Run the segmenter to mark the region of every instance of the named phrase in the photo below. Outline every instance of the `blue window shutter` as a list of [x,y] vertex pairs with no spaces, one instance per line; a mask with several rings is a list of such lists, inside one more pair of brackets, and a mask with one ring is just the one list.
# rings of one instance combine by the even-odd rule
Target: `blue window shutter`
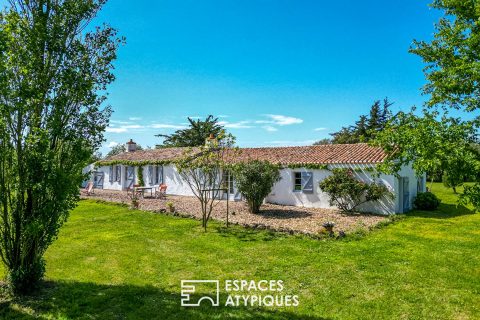
[[149,180],[149,184],[151,185],[155,184],[154,183],[153,177],[154,179],[153,172],[153,166],[149,165],[151,166],[148,166],[148,172]]
[[109,182],[112,183],[113,181],[113,166],[110,166],[109,169]]
[[303,172],[301,173],[302,181],[302,191],[305,193],[313,193],[313,172]]
[[157,179],[159,179],[159,183],[162,184],[164,183],[163,168],[163,166],[158,166],[158,174],[159,178]]

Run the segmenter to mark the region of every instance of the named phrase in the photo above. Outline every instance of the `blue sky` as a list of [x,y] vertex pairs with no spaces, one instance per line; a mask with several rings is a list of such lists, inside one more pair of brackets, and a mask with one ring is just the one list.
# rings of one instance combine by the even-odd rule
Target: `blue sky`
[[424,82],[421,59],[407,52],[413,39],[430,39],[434,30],[433,25],[441,14],[427,6],[430,1],[418,0],[390,1],[371,0],[363,1],[246,0],[190,1],[181,0],[131,1],[110,0],[94,23],[108,22],[127,38],[127,44],[120,48],[115,72],[117,80],[109,89],[108,103],[114,108],[111,126],[106,134],[107,141],[102,151],[106,153],[110,144],[123,143],[131,138],[143,145],[153,146],[162,140],[154,134],[169,133],[185,125],[187,116],[204,117],[209,114],[218,115],[229,131],[235,135],[240,146],[304,145],[325,137],[342,126],[352,124],[360,114],[366,113],[373,101],[387,96],[395,102],[394,111],[407,110],[413,105],[421,106],[425,99],[419,91]]

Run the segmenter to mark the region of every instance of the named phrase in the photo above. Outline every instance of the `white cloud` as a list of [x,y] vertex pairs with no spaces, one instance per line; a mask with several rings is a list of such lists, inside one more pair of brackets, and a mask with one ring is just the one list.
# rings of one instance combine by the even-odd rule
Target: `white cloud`
[[182,129],[186,127],[183,125],[165,124],[159,123],[155,123],[149,126],[150,128],[159,129]]
[[218,123],[226,128],[242,129],[243,128],[252,128],[252,126],[248,124],[251,122],[249,121],[244,120],[244,121],[233,122],[223,121],[218,122]]
[[130,124],[133,122],[128,121],[112,120],[110,120],[110,123],[117,124]]
[[108,148],[112,148],[118,145],[119,145],[119,143],[115,141],[111,141],[107,146]]
[[319,128],[315,128],[314,131],[323,131],[328,129],[324,127],[317,127]]
[[268,124],[282,126],[303,123],[303,119],[298,118],[289,116],[281,115],[267,114],[266,117],[270,118],[270,120],[259,120],[255,121],[255,123],[260,124]]
[[221,118],[227,118],[230,116],[226,115],[219,115],[216,117]]
[[125,126],[121,126],[121,128],[130,129],[138,129],[145,128],[141,125],[123,125]]
[[140,117],[129,117],[129,120],[132,121],[138,121],[143,119]]
[[274,124],[282,126],[285,125],[298,124],[303,123],[303,120],[299,118],[292,117],[283,115],[278,115],[270,114],[265,116],[271,118]]
[[261,127],[267,131],[272,132],[278,131],[278,129],[272,126],[268,125]]
[[113,133],[123,133],[127,131],[127,129],[122,127],[117,128],[113,127],[114,128],[110,127],[107,127],[106,130],[106,132]]

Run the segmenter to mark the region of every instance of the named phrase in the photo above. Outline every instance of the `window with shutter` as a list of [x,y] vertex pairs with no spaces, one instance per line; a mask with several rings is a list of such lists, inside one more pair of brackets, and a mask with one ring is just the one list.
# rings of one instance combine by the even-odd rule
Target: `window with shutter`
[[163,166],[158,166],[156,167],[155,184],[163,184]]
[[294,191],[298,192],[309,193],[313,193],[314,188],[313,185],[313,172],[294,172]]
[[301,172],[295,172],[294,175],[294,191],[301,191],[302,189],[302,177]]
[[121,166],[117,165],[116,167],[115,165],[115,180],[116,182],[120,182],[121,180]]
[[153,185],[155,184],[154,177],[154,168],[151,164],[149,167],[148,165],[148,177],[149,185]]
[[110,166],[109,169],[109,182],[112,183],[114,181],[113,176],[113,166]]
[[301,173],[302,183],[302,191],[305,193],[313,193],[313,172],[303,172]]

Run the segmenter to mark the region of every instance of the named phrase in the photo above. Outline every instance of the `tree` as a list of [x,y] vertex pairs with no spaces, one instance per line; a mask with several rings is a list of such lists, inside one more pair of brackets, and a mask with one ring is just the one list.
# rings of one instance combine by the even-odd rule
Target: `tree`
[[373,201],[377,201],[382,198],[391,194],[385,186],[374,182],[368,183],[357,180],[354,173],[351,169],[339,168],[335,168],[330,176],[326,178],[319,183],[320,188],[330,196],[330,205],[336,206],[341,210],[345,212],[353,212],[362,204]]
[[477,1],[449,0],[434,0],[431,6],[436,9],[443,10],[446,14],[435,25],[434,39],[430,42],[420,41],[415,40],[410,52],[420,56],[426,64],[424,70],[427,82],[423,89],[424,93],[430,95],[428,106],[432,107],[442,105],[448,108],[460,109],[470,112],[480,108],[480,102],[478,98],[480,94],[480,74],[477,69],[480,61],[480,28],[478,24],[480,17]]
[[[469,176],[473,174],[478,155],[471,145],[475,141],[476,131],[470,122],[463,121],[459,118],[455,118],[444,116],[440,117],[439,112],[429,112],[423,109],[423,116],[417,116],[413,110],[409,113],[399,112],[377,136],[373,144],[382,147],[387,154],[387,158],[379,167],[380,171],[387,173],[398,173],[402,166],[411,164],[417,173],[442,171],[455,175]],[[462,173],[453,173],[460,169]]]
[[[119,144],[117,145],[112,147],[110,151],[107,154],[105,158],[108,158],[122,153],[126,152],[126,148],[124,144]],[[143,150],[143,148],[141,145],[137,144],[136,146],[136,150]]]
[[224,172],[229,169],[228,159],[234,156],[236,149],[233,147],[235,140],[232,135],[222,136],[212,142],[212,144],[194,148],[188,148],[183,156],[176,164],[180,174],[184,181],[186,181],[192,192],[200,203],[202,214],[202,226],[206,232],[208,222],[214,207],[223,193],[223,189],[226,179]]
[[383,103],[379,100],[375,101],[371,107],[368,115],[361,115],[358,121],[356,121],[354,125],[347,127],[343,127],[337,132],[331,133],[332,139],[330,140],[332,144],[351,144],[371,141],[378,132],[382,131],[385,126],[392,115],[390,109],[393,103],[389,102],[388,98],[384,98]]
[[[428,83],[423,88],[423,93],[430,96],[426,106],[430,108],[443,108],[446,115],[450,109],[462,110],[466,112],[473,112],[479,109],[480,103],[478,97],[480,93],[480,75],[478,67],[480,60],[480,28],[478,22],[480,18],[480,13],[477,1],[449,0],[434,0],[431,6],[436,9],[442,10],[446,13],[435,26],[434,40],[428,42],[415,40],[410,52],[420,56],[426,64],[424,71]],[[480,189],[480,183],[477,179],[477,185],[465,189],[465,196],[462,201],[472,200],[472,204],[476,206],[480,204],[480,194],[475,195]],[[477,114],[474,121],[465,121],[466,136],[477,130],[480,122],[480,118]],[[479,164],[470,163],[468,171],[475,171]],[[437,136],[437,140],[449,137]],[[461,141],[462,149],[466,141]],[[480,211],[480,206],[475,208]],[[455,149],[449,149],[456,153]]]
[[9,286],[14,293],[22,293],[33,289],[44,274],[45,266],[43,255],[49,246],[55,239],[70,210],[74,208],[78,200],[78,187],[85,178],[82,171],[104,140],[103,135],[111,112],[109,108],[102,108],[107,87],[114,79],[112,64],[116,57],[117,46],[124,40],[117,38],[115,30],[107,25],[89,31],[85,28],[97,14],[105,1],[75,0],[12,0],[10,7],[0,15],[0,217],[0,257],[5,266]]
[[327,145],[332,144],[332,143],[331,139],[325,138],[323,139],[322,139],[312,144],[315,145]]
[[475,177],[475,162],[478,162],[478,154],[473,149],[465,154],[463,158],[450,158],[448,162],[443,170],[442,181],[445,186],[452,189],[457,194],[457,187],[461,186],[466,180],[470,178]]
[[223,126],[218,123],[218,118],[214,118],[211,114],[204,120],[199,120],[201,119],[194,120],[188,117],[189,127],[185,129],[181,129],[170,135],[158,134],[157,137],[163,137],[164,139],[163,144],[156,147],[194,147],[203,146],[207,138],[212,135],[215,137],[226,136],[223,132],[225,131]]
[[249,162],[236,164],[233,169],[236,185],[238,190],[246,199],[251,213],[258,213],[261,205],[266,196],[270,193],[274,184],[280,180],[279,167],[266,161],[253,160]]

